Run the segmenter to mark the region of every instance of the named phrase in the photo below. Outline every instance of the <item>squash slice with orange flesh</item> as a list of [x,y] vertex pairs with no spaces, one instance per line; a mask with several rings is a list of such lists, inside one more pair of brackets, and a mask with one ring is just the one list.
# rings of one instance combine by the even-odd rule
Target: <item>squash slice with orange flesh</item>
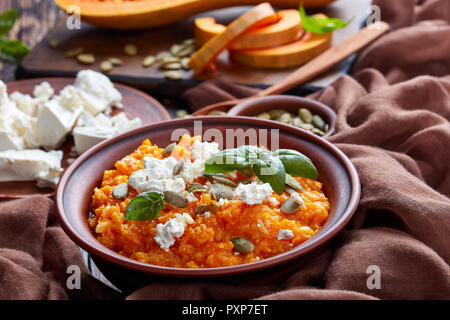
[[251,28],[257,25],[265,25],[267,20],[267,19],[272,20],[275,13],[272,7],[269,3],[263,3],[254,7],[229,24],[225,30],[211,39],[196,52],[190,59],[188,63],[189,68],[193,70],[197,74],[203,71],[208,65],[212,63],[217,56],[225,49],[238,37]]
[[238,51],[230,50],[230,57],[232,60],[244,65],[257,68],[269,68],[276,69],[297,66],[305,63],[312,59],[332,46],[332,32],[323,34],[314,34],[307,32],[296,41],[288,44],[276,47],[263,49],[247,50]]
[[[277,46],[292,42],[298,39],[299,34],[302,30],[302,27],[298,10],[290,9],[292,10],[282,10],[277,12],[278,19],[275,23],[255,29],[250,30],[246,32],[232,43],[230,48],[234,50],[257,49]],[[212,37],[222,32],[227,28],[224,26],[216,23],[214,18],[208,17],[200,17],[195,20],[195,37],[197,45],[202,45]]]
[[[140,29],[151,28],[166,25],[177,22],[199,13],[227,7],[260,4],[261,0],[140,0],[136,1],[124,0],[55,0],[58,6],[68,13],[75,13],[72,6],[76,6],[79,10],[83,20],[102,27],[117,29]],[[273,5],[277,7],[288,8],[298,8],[299,0],[267,0]],[[303,6],[306,8],[316,8],[324,6],[336,0],[303,0]]]

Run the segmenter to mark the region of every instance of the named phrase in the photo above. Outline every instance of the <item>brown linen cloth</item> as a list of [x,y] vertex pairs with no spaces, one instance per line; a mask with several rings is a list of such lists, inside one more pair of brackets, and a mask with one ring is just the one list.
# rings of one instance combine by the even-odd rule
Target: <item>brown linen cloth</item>
[[[362,53],[355,66],[356,72],[353,77],[345,76],[311,97],[331,106],[338,113],[336,134],[329,139],[351,158],[361,178],[362,193],[360,206],[345,230],[307,261],[301,261],[267,272],[259,281],[223,282],[218,279],[212,283],[190,281],[158,282],[149,285],[129,295],[127,299],[239,299],[243,298],[288,299],[450,299],[450,169],[450,76],[442,77],[450,71],[450,0],[432,0],[424,1],[403,0],[399,1],[374,1],[380,6],[382,18],[398,29],[380,39]],[[0,204],[0,299],[15,299],[113,298],[116,294],[99,284],[83,266],[81,290],[66,290],[66,270],[69,265],[82,265],[82,258],[78,249],[55,223],[55,213],[50,200],[37,196],[32,198]],[[216,82],[208,82],[186,93],[185,97],[193,108],[218,101],[250,95],[254,89]],[[381,273],[381,289],[368,289],[368,266],[378,266]]]

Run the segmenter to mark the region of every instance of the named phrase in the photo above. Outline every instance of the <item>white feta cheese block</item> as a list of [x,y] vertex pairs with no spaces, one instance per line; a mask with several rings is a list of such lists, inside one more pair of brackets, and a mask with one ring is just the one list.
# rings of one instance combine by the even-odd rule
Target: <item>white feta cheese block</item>
[[58,101],[60,105],[68,109],[72,110],[81,109],[79,108],[84,109],[84,104],[82,99],[80,95],[79,89],[78,89],[72,85],[68,85],[61,90],[59,95],[57,97],[53,98]]
[[39,111],[36,124],[36,137],[40,145],[47,149],[55,149],[60,146],[65,139],[67,135],[72,129],[81,112],[81,109],[77,109],[73,111],[62,106],[54,99],[49,101],[40,108]]
[[108,109],[109,107],[114,106],[120,107],[121,106],[120,102],[122,97],[119,91],[114,86],[106,75],[90,70],[83,70],[78,72],[74,86],[74,87],[78,89],[78,93],[83,103],[84,108],[93,115],[95,115]]
[[13,150],[21,150],[24,148],[24,144],[22,139],[16,136],[17,135],[13,132],[9,132],[8,130],[4,130],[0,129],[0,151]]
[[168,252],[170,247],[175,243],[175,240],[179,238],[184,234],[186,225],[194,223],[194,221],[190,215],[186,213],[180,214],[176,213],[175,218],[168,219],[170,220],[163,224],[162,223],[158,224],[156,228],[157,231],[154,239],[162,249]]
[[42,98],[46,100],[48,100],[53,96],[54,92],[54,90],[48,82],[45,81],[40,84],[34,87],[33,93],[34,97],[38,98]]
[[280,229],[278,235],[278,240],[282,240],[291,239],[294,237],[292,230],[288,229]]
[[257,182],[253,182],[249,184],[239,184],[237,188],[234,191],[234,198],[239,199],[248,204],[251,205],[262,203],[263,201],[273,193],[273,190],[269,183],[259,184]]
[[114,136],[115,132],[109,128],[95,127],[75,127],[72,133],[73,137],[74,137],[75,149],[78,154],[81,154],[97,144],[113,136]]
[[39,187],[55,187],[63,170],[61,167],[61,162],[63,155],[62,151],[53,151],[47,152],[37,149],[31,150],[11,150],[0,152],[0,181],[31,181],[36,180]]
[[192,158],[195,160],[199,159],[204,160],[206,160],[211,157],[211,155],[220,151],[218,143],[214,142],[210,143],[211,142],[205,142],[195,141],[192,146]]

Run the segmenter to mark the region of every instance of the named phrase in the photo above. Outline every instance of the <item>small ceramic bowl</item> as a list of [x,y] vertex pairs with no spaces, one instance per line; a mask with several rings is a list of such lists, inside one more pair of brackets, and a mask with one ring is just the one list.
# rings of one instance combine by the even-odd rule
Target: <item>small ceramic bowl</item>
[[305,108],[309,110],[314,114],[318,114],[325,122],[329,124],[329,129],[323,137],[327,137],[333,134],[335,130],[336,114],[332,109],[324,104],[311,99],[296,96],[282,95],[275,95],[271,96],[262,97],[249,100],[236,105],[228,111],[227,115],[232,116],[242,116],[253,117],[261,113],[269,111],[273,109],[283,109],[297,116],[299,108]]
[[[83,154],[68,168],[62,177],[56,191],[56,206],[60,225],[74,242],[91,254],[102,272],[115,275],[117,280],[128,283],[133,279],[141,281],[147,277],[182,277],[197,278],[241,275],[264,270],[293,262],[324,245],[342,229],[349,220],[356,209],[360,196],[360,184],[356,170],[345,154],[327,141],[295,127],[272,121],[243,117],[215,116],[206,116],[165,121],[139,128],[103,142]],[[319,173],[318,180],[323,183],[323,189],[330,202],[329,216],[325,225],[315,236],[289,251],[257,262],[227,267],[190,269],[186,268],[174,268],[148,264],[125,257],[103,246],[92,233],[87,222],[94,188],[100,185],[104,171],[113,168],[116,161],[131,153],[146,139],[159,146],[167,146],[181,134],[188,133],[192,135],[218,136],[226,137],[231,130],[247,133],[251,131],[258,133],[256,144],[269,147],[278,142],[279,148],[297,149],[312,159]],[[250,143],[243,141],[242,134],[234,135],[235,147]],[[262,134],[262,130],[275,130]],[[277,133],[278,138],[274,138],[273,132]],[[215,137],[215,142],[222,142]],[[106,265],[108,269],[101,268]],[[171,138],[176,133],[176,137]]]

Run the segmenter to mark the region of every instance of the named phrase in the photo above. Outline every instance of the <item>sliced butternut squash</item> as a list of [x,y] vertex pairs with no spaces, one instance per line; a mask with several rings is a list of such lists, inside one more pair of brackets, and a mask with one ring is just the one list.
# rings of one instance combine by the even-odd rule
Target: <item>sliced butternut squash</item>
[[[66,12],[73,5],[80,7],[81,16],[83,20],[99,26],[115,29],[141,29],[157,27],[177,22],[199,13],[227,7],[245,5],[256,5],[260,3],[260,0],[141,0],[137,1],[121,0],[55,0],[58,6]],[[288,8],[298,8],[299,0],[267,0],[273,5],[277,7]],[[336,0],[303,0],[303,4],[305,8],[313,8],[322,7]]]
[[189,68],[193,70],[197,74],[201,72],[225,49],[238,37],[251,28],[258,24],[264,23],[274,15],[275,13],[271,5],[266,2],[254,7],[232,22],[227,27],[223,32],[215,36],[199,49],[190,59],[188,63]]
[[[282,10],[277,12],[278,19],[275,23],[262,27],[250,30],[246,32],[231,44],[231,49],[235,50],[256,49],[278,46],[295,41],[298,37],[302,29],[302,27],[298,10],[292,9],[288,10]],[[195,20],[195,37],[197,45],[202,45],[212,37],[224,31],[226,27],[216,23],[214,18],[208,17],[200,17]]]
[[332,33],[328,33],[320,35],[307,33],[297,41],[281,46],[272,48],[238,51],[230,50],[230,55],[231,59],[247,66],[258,68],[271,68],[275,69],[296,66],[303,64],[312,59],[327,49],[331,47],[332,39]]

